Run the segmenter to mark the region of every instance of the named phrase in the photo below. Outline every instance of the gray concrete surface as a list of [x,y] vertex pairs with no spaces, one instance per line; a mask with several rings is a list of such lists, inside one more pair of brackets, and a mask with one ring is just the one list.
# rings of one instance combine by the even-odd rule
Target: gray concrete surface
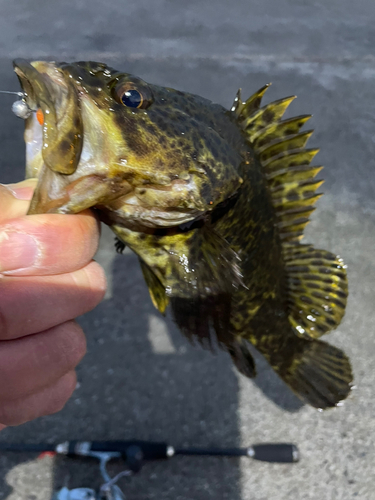
[[[375,170],[375,3],[370,0],[321,0],[209,1],[153,0],[103,2],[96,0],[52,1],[0,1],[0,89],[18,89],[12,70],[11,58],[101,59],[153,82],[194,92],[229,106],[238,87],[243,87],[245,96],[271,80],[273,84],[265,101],[293,94],[299,97],[291,107],[290,114],[314,113],[312,124],[316,130],[310,145],[322,147],[317,160],[326,166],[324,193],[307,231],[306,241],[341,254],[348,265],[350,298],[345,321],[328,340],[345,349],[352,359],[357,387],[343,407],[322,414],[299,403],[258,355],[258,378],[252,382],[236,374],[224,353],[214,357],[187,344],[170,321],[162,319],[153,308],[134,256],[127,252],[122,256],[115,256],[111,232],[104,231],[98,260],[105,266],[111,287],[106,299],[96,310],[80,319],[88,338],[88,353],[78,370],[79,386],[62,413],[1,432],[0,441],[60,441],[68,438],[99,439],[138,437],[169,441],[176,445],[243,445],[259,441],[293,441],[299,445],[302,457],[299,464],[282,466],[244,460],[177,458],[167,463],[148,464],[140,476],[121,483],[129,500],[161,498],[171,500],[229,499],[234,500],[375,499],[375,488],[374,317]],[[39,461],[33,455],[0,454],[0,498],[10,500],[48,500],[52,490],[66,484],[72,487],[98,484],[97,472],[92,463],[46,458]],[[22,123],[11,114],[9,97],[1,97],[0,132],[0,181],[9,182],[21,179],[23,171]],[[121,464],[113,464],[112,473],[118,471]]]

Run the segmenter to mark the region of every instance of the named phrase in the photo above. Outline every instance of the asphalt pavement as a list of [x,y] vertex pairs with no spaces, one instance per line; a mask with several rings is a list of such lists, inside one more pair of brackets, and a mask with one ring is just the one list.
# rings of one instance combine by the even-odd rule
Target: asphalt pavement
[[[300,446],[301,462],[291,465],[269,464],[244,459],[177,457],[168,461],[147,464],[140,475],[120,482],[128,500],[164,499],[169,500],[286,500],[292,498],[300,500],[375,499],[375,390],[374,299],[375,267],[373,253],[375,246],[375,5],[373,1],[323,0],[206,1],[154,0],[100,2],[83,0],[55,2],[38,0],[1,0],[0,5],[0,90],[19,90],[11,62],[13,58],[72,60],[98,59],[154,83],[196,93],[229,107],[239,86],[245,97],[266,83],[273,82],[264,102],[294,94],[299,98],[291,105],[288,116],[312,112],[311,126],[317,130],[308,144],[322,148],[316,160],[324,166],[324,192],[306,232],[305,241],[340,254],[348,266],[350,296],[346,316],[339,328],[327,340],[344,349],[352,360],[356,387],[343,406],[323,413],[301,404],[257,354],[258,377],[253,382],[236,373],[224,352],[214,356],[190,345],[179,333],[171,320],[162,318],[152,305],[135,256],[127,250],[123,256],[116,255],[112,233],[104,227],[97,260],[105,267],[109,282],[108,296],[95,310],[79,319],[88,338],[88,353],[78,369],[79,384],[70,401],[60,413],[0,432],[0,441],[57,442],[69,439],[142,439],[163,440],[177,446],[236,446],[265,441],[291,441]],[[92,462],[46,457],[38,461],[35,454],[0,454],[0,500],[49,500],[55,488],[99,485],[98,471]],[[0,125],[0,183],[21,181],[24,167],[23,124],[10,110],[12,98],[2,95]],[[121,470],[121,462],[110,467],[113,474]]]

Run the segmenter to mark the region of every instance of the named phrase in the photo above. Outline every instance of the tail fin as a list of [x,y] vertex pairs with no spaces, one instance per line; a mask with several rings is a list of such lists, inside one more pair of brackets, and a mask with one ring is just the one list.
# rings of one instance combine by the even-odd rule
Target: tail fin
[[294,392],[304,401],[317,408],[322,409],[336,406],[341,401],[347,397],[350,391],[353,378],[350,361],[343,351],[322,341],[312,341],[296,338],[291,342],[296,345],[295,353],[286,367],[284,364],[280,366],[271,362],[271,365],[279,375]]
[[[349,360],[343,351],[322,341],[299,338],[291,331],[283,337],[277,336],[267,340],[271,342],[260,343],[256,346],[270,364],[275,371],[299,398],[310,405],[319,409],[324,409],[335,406],[347,397],[351,389],[351,383],[353,379],[351,365]],[[228,350],[236,367],[241,373],[250,378],[255,377],[255,364],[247,347],[247,342],[238,338]],[[270,353],[270,346],[272,346],[272,353]]]

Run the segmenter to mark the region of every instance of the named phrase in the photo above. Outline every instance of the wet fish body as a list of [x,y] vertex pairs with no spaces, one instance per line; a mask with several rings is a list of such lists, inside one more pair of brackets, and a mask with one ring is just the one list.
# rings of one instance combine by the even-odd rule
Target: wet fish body
[[150,84],[138,78],[94,62],[62,64],[17,60],[14,65],[29,107],[35,111],[26,119],[27,175],[38,177],[38,185],[28,213],[74,213],[93,207],[101,219],[113,229],[119,241],[118,248],[127,245],[137,254],[154,305],[164,314],[169,304],[179,328],[190,339],[210,348],[217,343],[229,353],[239,371],[250,378],[256,375],[255,364],[249,349],[250,342],[263,354],[272,367],[297,395],[312,406],[323,408],[334,406],[348,395],[352,378],[350,362],[342,351],[321,341],[320,337],[338,326],[344,313],[347,295],[346,267],[340,257],[299,242],[319,195],[315,193],[323,181],[314,180],[322,167],[310,165],[318,150],[304,148],[312,132],[299,130],[311,116],[305,115],[285,120],[282,116],[294,97],[283,99],[260,107],[266,85],[243,103],[239,92],[230,111],[198,96]]

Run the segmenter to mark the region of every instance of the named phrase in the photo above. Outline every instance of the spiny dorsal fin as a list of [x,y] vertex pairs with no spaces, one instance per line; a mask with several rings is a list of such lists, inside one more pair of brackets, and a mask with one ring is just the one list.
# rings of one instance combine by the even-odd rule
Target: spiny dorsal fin
[[302,127],[313,115],[302,115],[295,117],[280,122],[272,123],[268,126],[260,130],[252,135],[252,140],[256,147],[261,147],[269,142],[274,139],[279,139],[286,136],[291,135],[297,134]]
[[236,116],[239,124],[263,166],[276,212],[281,240],[287,242],[297,242],[302,238],[304,229],[314,208],[314,204],[319,197],[315,192],[323,181],[315,181],[315,177],[323,167],[308,167],[319,149],[305,149],[306,144],[314,131],[300,131],[304,124],[310,119],[312,115],[304,115],[282,120],[283,115],[296,96],[292,96],[272,102],[260,108],[262,98],[269,85],[263,87],[252,96],[244,104],[241,100],[241,91],[238,92],[233,106],[231,110]]
[[252,114],[245,117],[240,123],[241,127],[249,133],[250,140],[252,140],[252,136],[269,125],[281,119],[289,105],[297,96],[291,96],[273,102],[256,111]]
[[288,296],[289,320],[296,334],[302,337],[318,338],[336,328],[340,323],[345,312],[348,290],[346,274],[346,266],[341,258],[327,251],[316,249],[311,245],[292,244],[294,245],[283,244],[283,253],[288,278],[289,298]]
[[309,165],[313,159],[319,151],[319,148],[311,149],[305,149],[303,148],[292,151],[288,151],[279,154],[267,161],[263,162],[263,166],[265,170],[266,175],[271,175],[278,172],[280,170],[301,165]]
[[281,119],[294,96],[278,100],[260,108],[260,100],[267,87],[263,87],[244,103],[237,104],[232,110],[236,115],[238,122],[263,167],[277,218],[277,223],[282,244],[288,282],[288,296],[289,320],[296,334],[303,337],[315,339],[337,327],[345,312],[347,293],[346,267],[341,259],[327,251],[314,249],[311,245],[299,245],[306,225],[317,201],[321,195],[315,192],[324,181],[314,179],[323,167],[309,165],[319,150],[304,148],[313,131],[300,132],[301,127],[311,118],[309,114],[283,120]]
[[269,83],[264,86],[249,98],[246,102],[242,102],[241,95],[241,89],[238,90],[232,106],[231,111],[235,113],[239,120],[243,120],[244,116],[248,116],[252,114],[257,110],[258,110],[261,102],[262,97],[271,84]]

